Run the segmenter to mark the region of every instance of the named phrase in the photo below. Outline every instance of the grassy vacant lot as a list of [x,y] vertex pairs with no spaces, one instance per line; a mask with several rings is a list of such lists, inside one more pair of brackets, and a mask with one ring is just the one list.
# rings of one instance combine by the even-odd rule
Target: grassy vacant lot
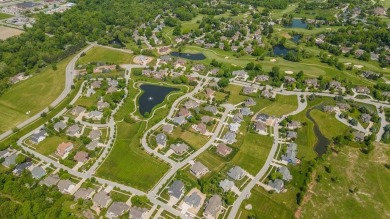
[[215,173],[219,172],[223,167],[225,164],[225,162],[223,158],[214,152],[210,150],[206,150],[206,151],[201,154],[201,155],[197,157],[197,161],[199,161],[209,168],[209,170]]
[[141,190],[146,191],[152,188],[168,169],[168,165],[154,158],[153,158],[140,148],[139,140],[143,133],[144,123],[129,124],[124,122],[119,122],[117,125],[117,137],[113,148],[108,157],[103,164],[98,170],[97,175],[100,177],[115,181],[127,185],[132,186]]
[[18,29],[2,26],[0,26],[0,40],[4,40],[14,36],[17,36],[23,33],[24,31]]
[[57,69],[55,72],[51,67],[47,67],[41,72],[26,80],[13,85],[9,90],[0,97],[0,131],[1,133],[12,128],[29,117],[26,112],[30,111],[30,115],[34,115],[50,105],[60,94],[64,88],[65,80],[65,68],[71,58],[70,57],[57,64]]
[[[390,186],[389,182],[390,178],[389,170],[384,167],[384,163],[389,163],[390,157],[390,151],[388,145],[377,145],[373,153],[368,155],[362,153],[357,149],[349,147],[343,148],[341,153],[331,155],[328,163],[333,167],[330,173],[326,172],[323,167],[318,167],[317,174],[322,176],[322,180],[314,186],[306,204],[303,205],[302,218],[390,218]],[[348,190],[356,190],[352,193]]]
[[51,136],[49,137],[40,143],[36,145],[33,145],[36,147],[36,151],[42,154],[47,156],[54,153],[56,150],[58,145],[64,142],[69,142],[69,140],[63,138],[58,136]]
[[132,62],[133,56],[134,55],[130,54],[116,50],[98,46],[95,46],[95,47],[88,51],[85,56],[81,57],[78,61],[78,64],[86,64],[92,62],[100,62],[98,61],[118,64],[127,64]]
[[267,158],[273,142],[273,138],[272,137],[251,133],[243,133],[243,135],[238,135],[238,142],[234,146],[239,148],[239,150],[231,162],[240,166],[251,174],[254,175],[261,169],[265,162]]
[[182,139],[196,149],[199,149],[205,145],[209,139],[205,136],[200,134],[185,130],[183,132],[181,128],[176,128],[173,132],[171,136],[173,139],[177,139],[181,138]]
[[289,113],[297,109],[298,104],[298,100],[297,96],[293,96],[277,95],[275,101],[273,102],[268,106],[261,110],[261,112],[271,115],[277,116],[281,116],[285,114]]
[[229,97],[227,102],[233,104],[237,104],[246,100],[248,97],[241,95],[240,94],[241,91],[243,87],[238,85],[230,84],[225,88],[226,91],[230,91],[231,93]]
[[330,139],[339,135],[347,133],[349,129],[348,127],[340,122],[332,115],[316,109],[310,112],[310,114],[316,122],[320,128],[321,133],[325,136]]
[[14,16],[8,14],[2,13],[0,13],[0,20],[6,19],[12,17]]

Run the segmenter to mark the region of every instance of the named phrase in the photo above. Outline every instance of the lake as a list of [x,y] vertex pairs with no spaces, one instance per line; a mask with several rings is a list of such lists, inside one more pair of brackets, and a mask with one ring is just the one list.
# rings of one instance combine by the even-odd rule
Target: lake
[[169,54],[175,57],[178,57],[186,59],[193,60],[197,61],[206,59],[205,55],[202,53],[182,53],[176,52],[172,52]]
[[277,45],[273,47],[273,51],[274,55],[279,56],[283,56],[287,55],[287,54],[290,50],[291,49],[287,49],[284,45]]
[[314,132],[316,136],[317,140],[316,145],[315,143],[314,149],[318,155],[319,156],[321,156],[326,153],[328,145],[330,145],[331,141],[322,134],[317,123],[315,121],[311,116],[310,113],[312,109],[306,112],[306,116],[314,123]]
[[143,116],[146,112],[150,113],[155,106],[163,102],[168,94],[173,91],[177,91],[180,90],[176,88],[161,86],[148,84],[144,84],[140,86],[140,88],[143,92],[138,101],[139,107],[139,111]]
[[306,22],[305,24],[301,19],[292,19],[292,23],[288,25],[285,25],[286,28],[300,28],[305,29],[307,26]]

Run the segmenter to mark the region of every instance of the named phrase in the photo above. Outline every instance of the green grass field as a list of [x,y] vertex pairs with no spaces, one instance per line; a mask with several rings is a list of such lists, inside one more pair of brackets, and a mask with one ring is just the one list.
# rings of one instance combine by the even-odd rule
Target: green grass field
[[[61,61],[57,65],[57,69],[55,72],[51,67],[47,67],[39,73],[28,79],[20,82],[14,85],[1,96],[0,97],[0,131],[1,133],[15,127],[16,125],[39,112],[50,105],[60,94],[63,91],[65,83],[65,70],[67,65],[71,58],[71,57]],[[29,115],[25,114],[30,111]]]
[[127,64],[132,63],[133,56],[134,55],[123,52],[103,47],[95,46],[95,47],[89,50],[86,54],[86,55],[80,58],[77,63],[80,64],[86,64],[92,62],[105,62],[117,64]]
[[137,188],[141,190],[146,191],[152,188],[165,173],[168,169],[168,165],[152,157],[140,148],[139,140],[143,133],[144,124],[140,123],[133,124],[131,125],[124,122],[119,122],[117,125],[117,137],[113,148],[108,157],[103,164],[97,171],[97,176]]
[[276,116],[281,116],[286,114],[292,112],[297,109],[298,104],[298,100],[297,96],[291,96],[277,95],[274,102],[273,102],[268,106],[262,109],[261,112],[271,115]]
[[0,13],[0,20],[6,19],[12,17],[14,16],[8,14],[2,13]]
[[[362,153],[357,149],[349,147],[344,147],[340,153],[331,155],[327,163],[333,167],[331,173],[327,173],[322,167],[317,168],[317,174],[322,176],[321,182],[316,183],[308,200],[303,206],[302,218],[387,218],[390,214],[390,186],[389,182],[390,178],[389,170],[384,167],[383,163],[389,163],[390,157],[390,151],[388,145],[377,145],[374,152],[368,155]],[[355,192],[350,192],[349,189],[356,190]]]
[[189,131],[182,131],[181,128],[176,128],[171,135],[171,136],[173,139],[177,139],[181,138],[182,139],[196,149],[200,149],[202,147],[208,142],[209,138],[203,135]]
[[64,142],[69,142],[69,140],[63,138],[58,136],[49,136],[51,137],[47,137],[44,141],[34,146],[36,147],[36,151],[42,154],[47,156],[54,153],[56,150],[58,145]]

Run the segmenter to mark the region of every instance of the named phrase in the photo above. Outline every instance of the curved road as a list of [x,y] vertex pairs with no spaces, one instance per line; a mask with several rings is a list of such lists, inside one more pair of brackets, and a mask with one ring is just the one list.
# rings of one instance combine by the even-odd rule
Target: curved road
[[[71,90],[71,88],[73,84],[75,64],[78,59],[83,52],[86,52],[94,46],[95,45],[89,45],[84,49],[77,54],[73,58],[68,64],[66,68],[66,78],[65,87],[61,94],[50,104],[51,107],[55,107],[59,104],[67,97]],[[33,116],[24,121],[16,126],[19,130],[31,123],[40,118],[41,114],[44,112],[48,112],[49,108],[47,107],[41,111]],[[0,135],[0,140],[2,140],[12,134],[13,132],[12,130],[8,130]]]

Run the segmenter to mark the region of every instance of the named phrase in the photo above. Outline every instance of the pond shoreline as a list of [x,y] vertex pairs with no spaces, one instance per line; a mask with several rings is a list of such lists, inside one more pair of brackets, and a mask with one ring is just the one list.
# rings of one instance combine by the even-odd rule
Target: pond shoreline
[[315,144],[313,149],[317,154],[320,157],[327,152],[327,149],[331,142],[331,141],[322,134],[317,123],[316,122],[310,114],[310,112],[314,109],[311,109],[306,112],[306,116],[309,120],[313,122],[314,126],[313,131],[314,129],[314,134],[315,134],[317,139],[316,144]]

